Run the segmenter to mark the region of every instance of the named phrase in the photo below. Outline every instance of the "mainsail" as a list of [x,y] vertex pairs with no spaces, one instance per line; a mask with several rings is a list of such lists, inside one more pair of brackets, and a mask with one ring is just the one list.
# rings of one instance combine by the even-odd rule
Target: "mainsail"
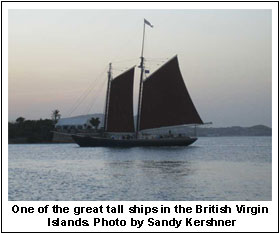
[[108,114],[107,121],[107,125],[106,132],[134,132],[133,106],[133,93],[134,71],[134,67],[133,67],[112,80],[111,82],[109,99]]
[[189,124],[201,124],[203,123],[193,103],[185,85],[179,67],[177,56],[175,56],[155,72],[143,82],[142,102],[140,116],[140,130],[170,126]]

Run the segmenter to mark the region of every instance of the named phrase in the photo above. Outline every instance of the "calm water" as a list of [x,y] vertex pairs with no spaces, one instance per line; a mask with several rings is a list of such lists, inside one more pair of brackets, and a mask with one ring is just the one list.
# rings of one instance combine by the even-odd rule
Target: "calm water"
[[240,200],[271,200],[271,190],[272,173],[271,164],[272,159],[271,146],[271,137],[203,137],[190,147],[132,148],[81,148],[74,144],[51,144],[9,145],[9,200],[140,200]]

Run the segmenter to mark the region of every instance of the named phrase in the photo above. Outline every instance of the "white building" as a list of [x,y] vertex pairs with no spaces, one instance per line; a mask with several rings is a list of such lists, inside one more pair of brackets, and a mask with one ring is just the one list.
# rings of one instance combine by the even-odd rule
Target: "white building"
[[93,118],[99,118],[100,122],[98,129],[102,128],[104,126],[103,119],[103,114],[90,114],[88,115],[83,115],[59,119],[55,126],[56,130],[60,131],[75,130],[79,130],[90,129],[94,127],[90,124],[90,120]]

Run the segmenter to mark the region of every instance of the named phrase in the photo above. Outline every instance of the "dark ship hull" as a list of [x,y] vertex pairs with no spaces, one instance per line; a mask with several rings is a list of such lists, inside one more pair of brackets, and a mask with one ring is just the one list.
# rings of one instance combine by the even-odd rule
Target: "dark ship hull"
[[96,137],[95,137],[72,135],[73,140],[81,147],[133,147],[154,146],[187,146],[191,144],[197,140],[197,138],[186,137],[182,138],[172,138],[150,139],[115,139]]

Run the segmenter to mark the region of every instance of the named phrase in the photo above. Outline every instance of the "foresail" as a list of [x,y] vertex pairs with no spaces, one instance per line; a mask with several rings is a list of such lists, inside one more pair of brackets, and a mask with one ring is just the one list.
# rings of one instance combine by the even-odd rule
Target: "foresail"
[[133,106],[133,93],[134,71],[134,67],[133,67],[112,80],[110,90],[109,101],[108,114],[107,127],[106,132],[134,132]]
[[140,117],[140,130],[170,126],[189,124],[201,124],[203,123],[193,103],[183,80],[179,67],[177,56],[175,56],[144,81],[143,86],[142,101]]

